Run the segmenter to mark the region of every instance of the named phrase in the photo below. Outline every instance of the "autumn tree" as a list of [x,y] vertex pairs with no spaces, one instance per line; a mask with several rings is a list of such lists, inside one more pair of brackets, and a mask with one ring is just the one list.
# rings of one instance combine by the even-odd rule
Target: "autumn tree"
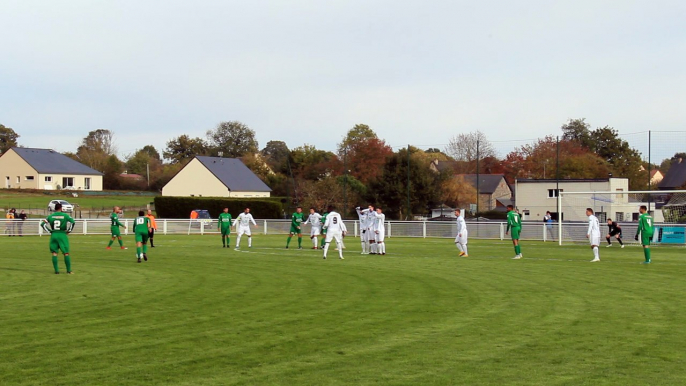
[[221,152],[223,157],[232,158],[239,158],[247,154],[253,154],[258,152],[258,143],[255,137],[255,132],[246,125],[238,121],[231,121],[227,122],[220,122],[215,129],[206,131],[207,140],[209,147],[210,155],[216,156]]
[[282,172],[287,172],[287,163],[290,151],[285,142],[281,141],[269,141],[265,147],[260,152],[266,162],[275,173]]
[[306,144],[291,150],[289,159],[290,171],[294,177],[309,180],[318,180],[331,174],[337,159],[336,155],[331,152],[318,149],[311,145]]
[[147,175],[148,168],[152,171],[157,172],[162,165],[159,153],[157,151],[152,145],[147,145],[137,151],[127,159],[125,166],[127,173],[136,174]]
[[351,128],[338,146],[338,156],[342,163],[341,166],[345,169],[357,179],[363,183],[367,183],[375,179],[380,175],[387,158],[393,153],[392,148],[386,144],[383,140],[379,139],[374,131],[366,125],[362,124],[358,124]]
[[170,140],[166,143],[166,148],[163,152],[163,157],[171,162],[169,163],[183,163],[191,159],[197,155],[207,155],[208,151],[208,147],[204,140],[198,137],[192,138],[185,134]]
[[18,146],[17,139],[21,136],[16,133],[13,129],[0,124],[0,154],[4,154],[8,150],[13,147]]

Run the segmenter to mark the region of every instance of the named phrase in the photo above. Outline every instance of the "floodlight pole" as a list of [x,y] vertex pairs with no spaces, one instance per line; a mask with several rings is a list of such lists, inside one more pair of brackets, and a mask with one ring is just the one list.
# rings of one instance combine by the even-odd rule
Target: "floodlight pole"
[[408,143],[407,152],[407,207],[406,220],[410,220],[410,210],[411,212],[410,205],[410,146]]
[[476,213],[477,221],[479,221],[479,211],[480,191],[479,170],[479,153],[480,141],[481,140],[477,139],[476,144]]

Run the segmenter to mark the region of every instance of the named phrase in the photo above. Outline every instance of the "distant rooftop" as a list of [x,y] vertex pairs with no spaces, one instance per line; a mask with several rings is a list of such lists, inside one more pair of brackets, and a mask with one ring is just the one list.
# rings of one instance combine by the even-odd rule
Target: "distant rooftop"
[[102,173],[87,166],[64,155],[51,149],[41,149],[31,148],[13,147],[12,149],[33,168],[40,174],[63,174],[86,175],[103,175]]

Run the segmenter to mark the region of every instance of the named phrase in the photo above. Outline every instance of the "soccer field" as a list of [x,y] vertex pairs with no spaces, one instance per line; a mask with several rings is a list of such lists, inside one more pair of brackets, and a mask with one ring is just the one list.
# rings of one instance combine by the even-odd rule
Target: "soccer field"
[[251,250],[244,238],[242,251],[221,248],[220,236],[173,236],[155,236],[158,247],[150,250],[148,263],[136,263],[132,236],[124,240],[130,249],[105,251],[107,236],[71,236],[73,275],[53,275],[46,237],[3,238],[0,266],[0,384],[99,385],[458,385],[686,385],[686,343],[684,299],[686,292],[686,249],[654,246],[652,265],[642,265],[643,255],[638,246],[601,248],[601,263],[589,263],[593,255],[587,246],[566,246],[522,241],[523,260],[511,260],[513,249],[508,241],[471,241],[469,258],[459,258],[451,239],[387,239],[387,256],[361,256],[358,239],[346,238],[345,261],[331,249],[328,260],[322,260],[320,251],[290,249],[285,251],[285,236],[255,236]]

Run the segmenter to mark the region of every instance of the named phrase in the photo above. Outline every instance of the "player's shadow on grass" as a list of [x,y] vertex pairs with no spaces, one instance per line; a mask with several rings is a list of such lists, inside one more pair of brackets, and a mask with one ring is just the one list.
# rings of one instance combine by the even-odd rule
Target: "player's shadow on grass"
[[0,270],[9,271],[31,272],[43,272],[46,270],[44,269],[38,269],[40,268],[32,269],[16,268],[4,267],[0,267]]

